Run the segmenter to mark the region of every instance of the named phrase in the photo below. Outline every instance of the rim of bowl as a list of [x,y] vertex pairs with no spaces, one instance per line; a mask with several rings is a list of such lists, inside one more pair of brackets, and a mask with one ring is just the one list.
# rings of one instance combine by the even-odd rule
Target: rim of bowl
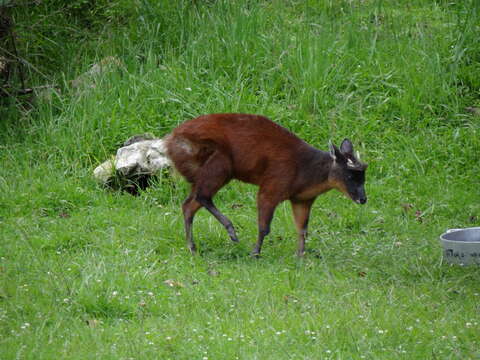
[[480,239],[477,241],[462,241],[446,239],[443,237],[446,235],[454,232],[458,232],[468,230],[480,230],[480,227],[469,227],[465,228],[459,228],[449,229],[445,231],[441,236],[440,234],[440,240],[444,242],[448,242],[460,244],[480,244]]

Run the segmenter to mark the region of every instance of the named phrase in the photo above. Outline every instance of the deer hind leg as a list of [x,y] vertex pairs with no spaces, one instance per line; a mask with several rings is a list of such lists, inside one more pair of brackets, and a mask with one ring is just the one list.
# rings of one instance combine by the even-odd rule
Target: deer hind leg
[[195,177],[196,194],[195,199],[199,204],[207,209],[226,229],[232,241],[238,242],[238,239],[235,230],[231,221],[216,208],[212,199],[217,192],[231,179],[232,171],[232,166],[231,161],[228,157],[217,150],[207,160],[198,171]]
[[195,200],[195,186],[192,186],[191,192],[187,199],[183,202],[182,208],[184,219],[184,224],[185,228],[187,245],[191,253],[194,254],[196,253],[196,246],[193,239],[192,227],[195,214],[202,206],[199,202]]

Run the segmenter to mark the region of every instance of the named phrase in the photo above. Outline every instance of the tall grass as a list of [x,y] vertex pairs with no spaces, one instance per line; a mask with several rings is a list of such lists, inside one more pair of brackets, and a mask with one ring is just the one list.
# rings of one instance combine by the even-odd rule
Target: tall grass
[[[480,139],[478,117],[465,108],[480,107],[478,75],[480,7],[477,2],[417,1],[193,1],[124,3],[115,2],[101,14],[106,17],[128,8],[120,22],[94,26],[90,35],[57,45],[63,49],[55,73],[50,65],[35,64],[58,88],[53,95],[19,111],[14,106],[1,110],[0,225],[0,358],[54,358],[277,359],[478,358],[478,268],[454,268],[442,263],[437,236],[448,228],[478,225],[480,213],[478,184]],[[202,255],[193,259],[185,249],[180,205],[188,186],[179,178],[166,179],[137,198],[101,189],[92,179],[92,170],[132,134],[148,132],[161,136],[186,119],[210,112],[248,112],[265,114],[323,150],[330,138],[337,143],[348,136],[369,165],[367,177],[368,205],[360,208],[334,192],[320,197],[314,207],[307,257],[301,261],[294,259],[295,233],[288,205],[278,207],[262,260],[249,260],[248,254],[256,234],[255,187],[234,182],[217,196],[217,203],[237,227],[242,242],[238,245],[228,243],[223,229],[208,214],[200,212],[193,227]],[[106,56],[117,56],[122,65],[91,80],[86,87],[75,90],[70,82]],[[42,84],[46,78],[39,76],[32,81]]]

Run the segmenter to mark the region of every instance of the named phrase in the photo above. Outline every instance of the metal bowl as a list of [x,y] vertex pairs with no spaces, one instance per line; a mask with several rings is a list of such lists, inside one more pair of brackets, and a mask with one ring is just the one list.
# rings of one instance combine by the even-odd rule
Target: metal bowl
[[471,227],[473,228],[457,229],[450,229],[439,237],[443,247],[443,258],[447,263],[463,265],[480,265],[480,227]]

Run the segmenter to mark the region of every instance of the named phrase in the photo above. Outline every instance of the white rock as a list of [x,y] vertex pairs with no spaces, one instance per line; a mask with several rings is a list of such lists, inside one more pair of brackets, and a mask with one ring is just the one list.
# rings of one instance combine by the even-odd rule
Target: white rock
[[103,183],[108,183],[109,179],[113,177],[115,173],[115,167],[114,160],[113,158],[111,159],[106,161],[101,164],[97,167],[95,168],[94,173],[94,178]]
[[120,188],[134,194],[138,194],[138,189],[143,189],[147,186],[148,180],[151,176],[155,176],[163,168],[172,166],[166,155],[165,139],[155,139],[153,135],[147,134],[133,136],[126,141],[123,147],[119,148],[115,157],[100,164],[94,171],[94,176],[97,181],[115,188]]
[[166,152],[164,140],[162,139],[156,139],[154,140],[147,140],[136,142],[130,145],[118,149],[115,160],[115,167],[119,174],[125,176],[129,176],[143,174],[154,174],[164,167],[170,166],[170,162],[165,153]]

